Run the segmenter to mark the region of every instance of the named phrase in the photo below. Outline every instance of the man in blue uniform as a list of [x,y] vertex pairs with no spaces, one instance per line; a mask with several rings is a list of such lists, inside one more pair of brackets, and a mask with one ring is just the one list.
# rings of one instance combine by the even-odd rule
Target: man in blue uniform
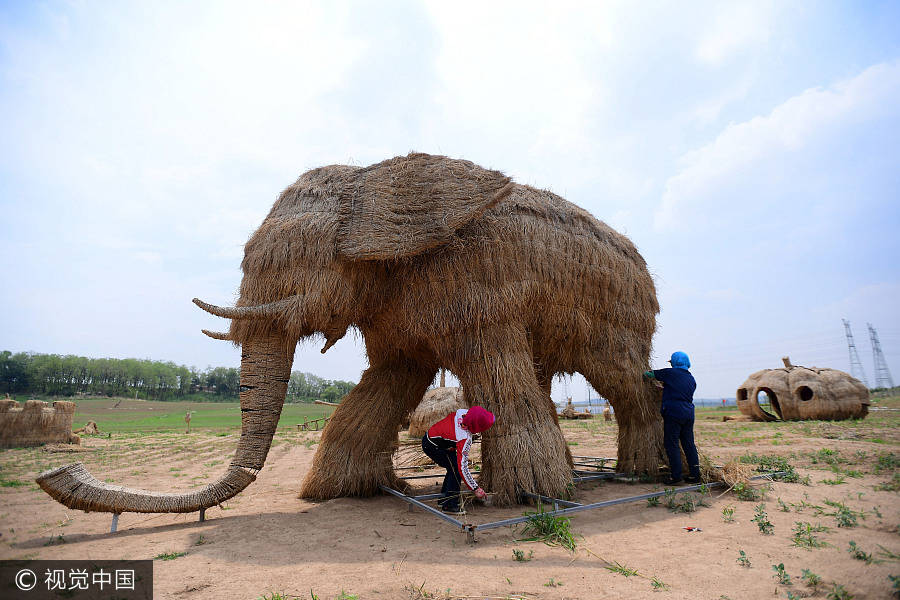
[[672,368],[646,371],[643,376],[659,380],[663,385],[661,411],[664,421],[664,444],[670,467],[670,477],[665,483],[670,486],[682,482],[682,465],[679,441],[688,462],[689,476],[684,480],[690,483],[698,483],[700,479],[699,460],[693,434],[694,417],[693,394],[696,388],[696,381],[689,371],[690,362],[686,353],[677,350],[671,356],[669,362]]

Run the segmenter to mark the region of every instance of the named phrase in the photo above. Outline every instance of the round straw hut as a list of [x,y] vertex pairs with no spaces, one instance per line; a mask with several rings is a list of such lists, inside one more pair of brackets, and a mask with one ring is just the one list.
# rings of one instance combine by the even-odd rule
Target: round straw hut
[[457,387],[437,387],[426,392],[422,400],[410,416],[410,424],[408,432],[411,437],[423,437],[432,425],[452,412],[462,408],[467,408],[461,388]]
[[798,420],[812,419],[823,420],[840,420],[852,418],[863,418],[868,414],[869,392],[862,382],[843,371],[827,368],[793,366],[788,358],[784,358],[785,368],[767,369],[753,373],[737,390],[737,404],[741,413],[757,421]]

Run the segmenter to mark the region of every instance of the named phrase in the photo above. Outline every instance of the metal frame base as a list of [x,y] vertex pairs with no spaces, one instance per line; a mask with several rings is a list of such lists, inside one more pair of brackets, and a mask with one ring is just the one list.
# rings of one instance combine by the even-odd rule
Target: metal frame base
[[[661,491],[642,494],[587,504],[520,491],[520,497],[553,504],[553,510],[544,512],[548,515],[564,515],[663,496],[673,490],[677,493],[683,493],[725,487],[725,482],[709,482],[711,483],[665,488]],[[469,543],[474,543],[477,532],[502,527],[516,525],[527,521],[532,517],[524,516],[478,524],[464,522],[446,514],[424,503],[423,501],[443,496],[439,493],[411,496],[386,486],[381,486],[382,490],[410,504],[410,509],[420,508],[465,532]],[[587,473],[580,471],[573,471],[575,484],[585,481],[602,479],[631,478],[629,474],[613,472]],[[768,479],[784,473],[779,472],[754,476],[750,480]],[[432,476],[405,477],[400,479],[422,478],[444,476],[440,474]],[[590,459],[593,457],[573,457],[579,459]],[[599,461],[607,461],[615,459],[595,459]],[[604,468],[602,465],[595,468]]]

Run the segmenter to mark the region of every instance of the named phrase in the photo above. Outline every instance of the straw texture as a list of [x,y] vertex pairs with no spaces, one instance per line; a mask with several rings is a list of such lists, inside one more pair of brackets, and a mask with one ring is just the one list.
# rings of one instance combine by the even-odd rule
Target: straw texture
[[36,481],[49,495],[69,508],[91,512],[107,512],[176,513],[191,512],[217,505],[240,492],[255,480],[255,475],[249,471],[233,466],[228,469],[224,476],[198,491],[185,494],[159,493],[108,484],[95,479],[80,462],[43,472]]
[[[852,418],[863,418],[868,414],[869,392],[863,383],[846,372],[827,368],[792,366],[781,368],[764,370],[753,373],[737,390],[737,404],[742,414],[758,421],[791,420],[840,420]],[[757,399],[760,392],[765,392],[770,401],[768,410],[762,408]]]
[[35,400],[28,400],[21,407],[15,400],[5,399],[0,401],[0,448],[25,447],[37,446],[50,443],[80,443],[80,438],[72,432],[72,426],[75,408],[75,402],[57,401],[50,408],[46,402]]
[[217,505],[240,492],[254,481],[259,470],[263,467],[280,414],[285,396],[293,358],[294,344],[286,344],[284,339],[270,337],[248,343],[243,347],[241,367],[241,436],[233,459],[226,471],[219,479],[198,491],[183,494],[154,492],[103,483],[92,476],[81,463],[70,464],[41,473],[36,480],[39,486],[52,497],[67,507],[86,511],[159,513],[178,512],[190,512]]
[[[334,165],[308,171],[283,192],[245,247],[239,298],[234,308],[224,309],[196,301],[203,310],[232,319],[228,333],[213,335],[247,348],[259,340],[282,340],[286,348],[315,334],[324,337],[323,353],[353,327],[364,336],[369,366],[328,423],[300,494],[313,499],[378,493],[380,484],[401,489],[390,460],[397,446],[399,425],[419,404],[438,370],[444,367],[458,376],[468,404],[482,406],[496,414],[496,424],[483,436],[481,485],[495,493],[496,504],[514,503],[520,490],[559,498],[571,482],[571,459],[549,394],[555,374],[581,372],[598,392],[611,400],[619,424],[619,470],[656,473],[664,459],[658,391],[640,377],[647,368],[658,307],[653,281],[642,257],[630,241],[583,210],[551,192],[513,183],[504,174],[461,160],[415,153],[365,167]],[[268,448],[275,406],[285,398],[281,393],[256,397],[241,441],[260,438],[259,449]],[[235,464],[259,469],[265,452],[244,456],[239,448]]]
[[497,415],[496,425],[484,435],[482,485],[497,492],[498,505],[514,501],[517,489],[550,495],[562,494],[571,480],[568,453],[548,391],[554,374],[580,371],[614,405],[619,423],[619,460],[624,469],[656,473],[664,461],[657,392],[640,378],[647,365],[658,306],[654,286],[643,259],[628,239],[554,193],[511,183],[499,173],[443,157],[411,153],[367,168],[329,167],[309,172],[282,194],[266,221],[248,243],[239,306],[263,305],[288,297],[303,297],[296,308],[269,323],[261,320],[233,321],[231,338],[244,341],[274,325],[299,338],[322,331],[328,343],[343,336],[348,326],[356,326],[364,336],[371,367],[337,411],[327,429],[300,494],[308,499],[374,493],[380,483],[390,483],[389,457],[403,413],[415,407],[439,367],[457,373],[470,404],[480,404]]
[[427,391],[421,402],[411,414],[408,434],[412,437],[421,437],[425,435],[430,427],[443,418],[459,409],[467,408],[461,388],[455,387],[439,387]]

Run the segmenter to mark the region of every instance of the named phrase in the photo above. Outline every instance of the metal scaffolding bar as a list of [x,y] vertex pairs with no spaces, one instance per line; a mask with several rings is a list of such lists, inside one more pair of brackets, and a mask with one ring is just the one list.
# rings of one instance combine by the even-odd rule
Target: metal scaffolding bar
[[382,485],[381,489],[415,506],[433,514],[438,517],[462,530],[466,529],[466,524],[434,508],[400,492],[386,486]]
[[597,463],[573,462],[573,465],[598,469],[612,469],[613,467]]
[[[676,493],[683,493],[723,487],[727,484],[721,482],[708,483],[674,488],[666,488],[665,490],[587,504],[582,504],[562,499],[554,498],[528,492],[519,492],[522,496],[553,504],[556,509],[542,513],[551,516],[567,515],[583,511],[664,496],[672,491]],[[381,486],[381,489],[405,501],[411,505],[422,509],[466,532],[468,541],[474,542],[476,532],[502,527],[515,525],[528,521],[533,516],[524,516],[480,524],[464,523],[420,501],[443,497],[440,493],[426,494],[418,496],[409,496],[386,486]],[[587,474],[574,470],[573,482],[603,479],[611,479],[629,476],[625,473],[610,472]],[[753,476],[751,481],[785,474],[784,471]],[[401,479],[415,479],[439,477],[443,474],[401,477]],[[590,459],[594,457],[576,457],[574,458]],[[559,506],[567,507],[560,510]]]
[[522,492],[522,496],[554,504],[555,508],[560,505],[568,507],[581,506],[583,505],[580,503],[565,500],[553,498],[541,495],[528,492]]
[[579,473],[575,473],[575,477],[572,478],[575,483],[591,480],[600,480],[613,479],[624,475],[626,474],[610,472],[612,473],[593,473],[589,474]]
[[[584,505],[580,505],[558,510],[543,512],[544,515],[553,516],[566,515],[587,510],[647,499],[665,495],[667,491],[665,490],[660,492],[655,492],[628,497],[610,500]],[[488,523],[473,526],[476,531],[481,531],[506,526],[514,525],[525,522],[532,518],[531,516],[524,516]],[[704,485],[708,488],[720,487],[725,484],[721,482],[713,482],[715,483],[705,484],[675,488],[676,493],[680,493],[699,490]],[[559,502],[559,500],[550,498],[551,501]]]
[[[545,512],[544,514],[554,516],[570,514],[587,510],[642,500],[650,498],[664,496],[670,489],[678,493],[697,491],[702,488],[711,489],[725,486],[725,482],[709,482],[711,483],[673,488],[667,488],[662,491],[621,498]],[[473,527],[474,531],[479,531],[517,524],[528,521],[531,516],[525,516],[477,525]],[[785,474],[784,472],[777,472],[752,477],[749,479],[753,480],[772,477]]]
[[442,493],[431,493],[433,494],[428,494],[416,496],[411,497],[417,500],[428,500],[442,497],[445,495]]

